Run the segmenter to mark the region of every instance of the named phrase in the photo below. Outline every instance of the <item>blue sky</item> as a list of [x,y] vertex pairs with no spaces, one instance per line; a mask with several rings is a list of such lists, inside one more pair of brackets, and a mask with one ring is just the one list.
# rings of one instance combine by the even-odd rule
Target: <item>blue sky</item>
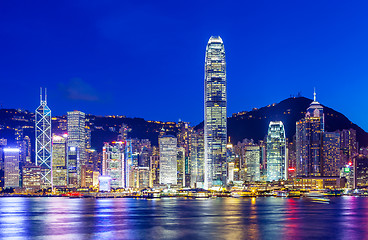
[[5,108],[21,108],[34,111],[39,103],[39,87],[48,87],[48,101],[54,115],[63,115],[68,111],[76,109],[98,115],[125,115],[131,117],[142,117],[149,120],[176,121],[180,119],[196,124],[203,120],[203,92],[205,47],[210,35],[220,35],[224,41],[227,61],[228,99],[228,114],[278,102],[298,92],[309,98],[313,98],[313,88],[317,88],[317,99],[323,104],[341,112],[364,129],[368,130],[366,99],[368,84],[368,2],[363,1],[143,1],[0,1],[0,103]]

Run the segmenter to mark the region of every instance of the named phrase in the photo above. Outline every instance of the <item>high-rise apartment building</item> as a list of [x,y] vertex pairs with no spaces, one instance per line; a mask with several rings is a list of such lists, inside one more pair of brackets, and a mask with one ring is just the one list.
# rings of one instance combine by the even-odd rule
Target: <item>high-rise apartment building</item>
[[[79,188],[81,185],[81,175],[82,165],[84,165],[87,159],[86,154],[86,130],[85,117],[85,113],[78,111],[72,111],[67,113],[67,119],[68,139],[67,143],[68,153],[68,178],[74,177],[78,178],[76,184]],[[72,154],[69,160],[69,152]]]
[[281,179],[287,179],[287,169],[286,148],[286,142],[284,124],[280,121],[274,121],[276,122],[271,121],[269,125],[267,139],[267,181],[277,181]]
[[159,138],[159,142],[160,160],[160,184],[164,184],[177,185],[177,139],[173,136],[169,135],[165,135]]
[[52,187],[52,153],[51,118],[51,111],[47,104],[47,94],[45,88],[45,94],[43,98],[42,90],[41,88],[40,102],[40,106],[36,109],[35,118],[35,147],[36,165],[41,167],[41,184],[42,188]]
[[209,40],[206,48],[205,67],[205,86],[204,127],[205,160],[204,163],[204,187],[207,189],[216,186],[220,186],[226,183],[227,168],[226,155],[227,133],[227,101],[226,78],[226,66],[224,45],[222,39],[218,36],[216,37],[212,36]]

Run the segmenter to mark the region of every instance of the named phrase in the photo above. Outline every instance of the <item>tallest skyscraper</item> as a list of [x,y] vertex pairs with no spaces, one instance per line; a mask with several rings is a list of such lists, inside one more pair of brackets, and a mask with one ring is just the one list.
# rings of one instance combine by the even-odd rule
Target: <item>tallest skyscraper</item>
[[205,110],[204,130],[205,156],[204,187],[207,189],[216,186],[220,186],[226,183],[226,154],[227,132],[227,108],[226,73],[225,51],[222,39],[218,36],[216,37],[212,36],[209,40],[206,48],[205,69]]

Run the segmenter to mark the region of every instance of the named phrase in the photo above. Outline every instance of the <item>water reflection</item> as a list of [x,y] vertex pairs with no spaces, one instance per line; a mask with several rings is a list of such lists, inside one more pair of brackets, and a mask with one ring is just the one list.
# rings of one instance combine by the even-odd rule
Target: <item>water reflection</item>
[[365,239],[368,235],[368,198],[347,197],[335,198],[331,204],[313,203],[303,199],[269,198],[180,199],[176,198],[148,200],[138,199],[79,199],[57,198],[0,198],[0,239],[24,239],[29,238],[48,239],[191,239],[293,239]]

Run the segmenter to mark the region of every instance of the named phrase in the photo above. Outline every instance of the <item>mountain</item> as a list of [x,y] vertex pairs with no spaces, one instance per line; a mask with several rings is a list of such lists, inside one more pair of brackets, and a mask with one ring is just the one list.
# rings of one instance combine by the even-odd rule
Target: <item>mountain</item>
[[[304,117],[306,110],[309,106],[312,100],[304,97],[295,97],[293,98],[289,98],[282,101],[280,103],[274,104],[247,112],[243,112],[232,115],[234,116],[228,118],[228,134],[231,138],[231,143],[236,143],[243,140],[244,138],[253,139],[257,141],[265,139],[268,129],[269,121],[283,121],[287,138],[290,139],[295,135],[296,129],[296,122]],[[322,105],[324,107],[325,121],[325,131],[332,132],[338,130],[353,128],[357,133],[357,140],[361,146],[368,146],[368,133],[352,122],[342,114],[332,109]]]
[[[231,142],[235,144],[245,138],[252,139],[256,141],[265,139],[268,129],[269,121],[282,121],[284,124],[287,138],[291,140],[295,133],[295,126],[297,121],[304,117],[306,109],[308,108],[312,100],[304,97],[286,99],[277,104],[273,104],[247,112],[242,112],[234,114],[228,118],[228,134],[231,138]],[[114,141],[119,133],[119,129],[122,124],[128,125],[131,130],[128,135],[132,138],[149,139],[153,145],[158,146],[158,136],[162,128],[165,129],[166,133],[176,135],[179,130],[179,124],[172,122],[148,121],[142,118],[130,118],[122,116],[97,116],[86,114],[86,123],[91,132],[92,147],[100,152],[104,142]],[[15,134],[17,132],[24,136],[29,136],[34,147],[34,113],[28,111],[16,109],[0,109],[0,138],[6,138],[10,146],[15,144]],[[359,146],[368,146],[368,133],[352,122],[342,114],[330,108],[323,106],[325,115],[325,131],[333,131],[352,128],[356,130]],[[66,133],[67,129],[66,122],[66,116],[55,116],[52,121],[52,132],[58,134]],[[203,128],[203,122],[195,127],[196,129]]]

